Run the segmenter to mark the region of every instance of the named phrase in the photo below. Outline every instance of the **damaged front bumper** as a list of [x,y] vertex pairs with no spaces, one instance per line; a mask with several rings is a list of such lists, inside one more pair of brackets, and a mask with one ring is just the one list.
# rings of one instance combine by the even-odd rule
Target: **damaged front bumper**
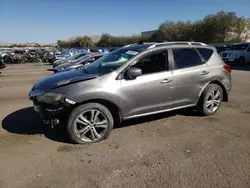
[[[63,123],[67,118],[72,109],[72,104],[67,103],[67,104],[62,103],[62,102],[56,105],[47,104],[43,103],[40,103],[34,99],[33,102],[34,111],[38,113],[39,113],[40,117],[44,124],[47,124],[52,126],[52,127],[63,124]],[[69,102],[73,103],[72,101]]]

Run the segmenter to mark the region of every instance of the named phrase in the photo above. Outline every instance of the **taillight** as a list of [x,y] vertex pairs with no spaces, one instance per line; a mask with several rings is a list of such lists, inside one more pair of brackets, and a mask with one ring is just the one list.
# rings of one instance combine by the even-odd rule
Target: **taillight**
[[225,70],[230,73],[231,71],[231,67],[229,65],[225,64],[224,67]]

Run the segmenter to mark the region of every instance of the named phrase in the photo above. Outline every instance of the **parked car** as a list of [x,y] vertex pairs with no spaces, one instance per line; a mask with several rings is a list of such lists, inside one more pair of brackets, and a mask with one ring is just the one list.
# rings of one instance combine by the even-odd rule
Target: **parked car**
[[83,59],[82,57],[81,60],[77,60],[70,62],[61,64],[52,69],[48,69],[54,71],[54,73],[60,72],[66,70],[78,68],[84,66],[93,62],[103,56],[105,54],[94,53],[93,54],[85,55]]
[[68,133],[73,142],[82,144],[101,141],[109,136],[114,126],[124,120],[190,107],[196,107],[197,111],[206,116],[215,114],[220,106],[222,101],[228,101],[229,92],[232,86],[231,77],[231,67],[225,64],[217,53],[214,47],[202,45],[184,45],[180,44],[166,45],[158,44],[150,44],[130,45],[127,47],[120,48],[104,56],[80,70],[74,69],[54,74],[42,79],[36,83],[30,92],[29,99],[33,101],[34,108],[41,116],[44,122],[50,122],[53,126],[65,121]]
[[244,65],[250,62],[250,43],[237,43],[233,45],[230,50],[226,50],[226,51],[220,53],[220,55],[224,62],[225,62],[229,64],[233,64]]
[[224,51],[229,50],[231,49],[233,44],[231,43],[219,43],[217,44],[211,44],[212,47],[213,45],[216,49],[218,54]]
[[75,54],[72,52],[66,52],[59,55],[56,55],[56,59],[58,60],[61,59],[65,59],[73,56]]
[[61,64],[65,63],[69,63],[82,57],[88,54],[89,53],[83,52],[85,53],[80,53],[76,54],[71,57],[64,59],[60,59],[53,62],[53,67],[55,67]]
[[4,64],[4,59],[0,53],[0,69],[4,69],[6,66],[5,62]]
[[[70,63],[77,63],[83,61],[86,57],[87,56],[92,53],[88,53],[74,60],[71,60],[67,62]],[[55,67],[56,64],[52,66],[55,68],[56,66]],[[58,66],[59,65],[57,65],[57,66]]]

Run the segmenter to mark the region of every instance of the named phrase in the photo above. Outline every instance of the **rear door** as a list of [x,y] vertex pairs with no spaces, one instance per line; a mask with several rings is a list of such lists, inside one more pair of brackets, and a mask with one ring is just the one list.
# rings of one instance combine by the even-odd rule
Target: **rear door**
[[209,79],[209,68],[205,62],[204,58],[200,54],[195,48],[190,47],[190,48],[172,48],[173,62],[173,77],[174,83],[173,104],[173,108],[177,108],[179,107],[192,105],[197,103],[200,93],[203,88]]

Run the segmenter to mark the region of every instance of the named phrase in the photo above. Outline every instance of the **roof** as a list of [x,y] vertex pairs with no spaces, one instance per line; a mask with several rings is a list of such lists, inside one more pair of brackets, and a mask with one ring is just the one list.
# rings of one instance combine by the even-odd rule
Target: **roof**
[[234,43],[233,45],[246,44],[250,44],[250,42],[243,42],[239,43]]

